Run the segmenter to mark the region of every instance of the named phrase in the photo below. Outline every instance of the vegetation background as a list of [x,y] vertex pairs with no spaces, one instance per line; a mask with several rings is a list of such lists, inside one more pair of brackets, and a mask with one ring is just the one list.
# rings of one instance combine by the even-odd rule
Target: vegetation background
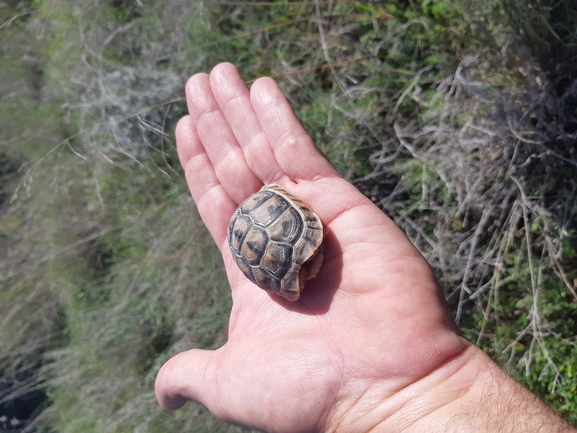
[[101,0],[0,0],[0,430],[19,432],[149,432],[173,431],[228,432],[244,430],[218,421],[199,404],[171,413],[163,412],[154,400],[153,385],[157,370],[169,356],[192,347],[215,348],[225,343],[231,299],[221,260],[191,201],[176,156],[173,135],[176,120],[186,113],[183,90],[187,77],[225,60],[236,64],[248,83],[264,74],[278,80],[310,134],[337,168],[399,224],[436,270],[455,316],[466,336],[573,424],[577,426],[577,3],[573,0],[405,0],[361,2],[342,0],[273,1]]

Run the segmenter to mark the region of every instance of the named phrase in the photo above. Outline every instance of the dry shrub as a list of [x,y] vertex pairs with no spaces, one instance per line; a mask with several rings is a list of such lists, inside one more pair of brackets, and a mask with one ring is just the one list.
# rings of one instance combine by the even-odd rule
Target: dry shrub
[[[551,82],[527,53],[528,48],[507,46],[500,52],[487,51],[467,58],[425,99],[419,85],[412,90],[412,98],[423,106],[423,117],[411,122],[397,120],[394,125],[395,140],[384,141],[385,145],[370,157],[376,169],[369,175],[357,180],[357,184],[395,220],[438,272],[457,322],[463,326],[470,339],[486,348],[496,358],[529,374],[537,367],[539,378],[553,372],[548,391],[555,392],[556,385],[565,379],[558,365],[572,361],[550,352],[555,339],[563,339],[570,347],[574,334],[568,334],[552,325],[556,315],[542,298],[551,297],[546,291],[561,290],[561,305],[574,305],[577,300],[577,291],[567,272],[575,273],[568,265],[564,247],[574,236],[577,168],[575,138],[571,131],[573,121],[569,105],[577,94],[577,86],[572,85],[559,95]],[[551,284],[551,275],[558,282]]]
[[167,416],[156,403],[152,391],[155,374],[168,356],[193,347],[213,348],[224,344],[230,299],[220,257],[184,189],[170,135],[177,118],[184,113],[182,89],[187,76],[224,60],[236,62],[248,79],[271,74],[280,81],[306,127],[339,170],[394,218],[437,271],[457,319],[473,341],[532,373],[540,355],[557,383],[565,380],[561,362],[548,347],[558,333],[540,299],[549,296],[550,275],[566,290],[566,303],[576,298],[562,249],[573,228],[576,168],[570,113],[577,86],[570,84],[560,94],[517,38],[511,38],[501,53],[490,50],[464,60],[455,70],[451,62],[454,29],[441,29],[425,17],[399,11],[395,20],[382,3],[318,2],[256,6],[262,2],[198,3],[174,0],[160,4],[153,1],[88,1],[47,0],[28,24],[32,36],[42,39],[45,59],[41,97],[57,115],[59,134],[48,138],[45,126],[26,146],[27,165],[22,168],[18,199],[0,221],[14,221],[15,231],[9,234],[11,253],[2,266],[5,288],[0,309],[12,337],[1,342],[13,366],[29,355],[43,365],[23,365],[36,374],[18,393],[39,385],[49,391],[51,404],[35,423],[49,422],[60,431],[239,431],[216,420],[200,405]]

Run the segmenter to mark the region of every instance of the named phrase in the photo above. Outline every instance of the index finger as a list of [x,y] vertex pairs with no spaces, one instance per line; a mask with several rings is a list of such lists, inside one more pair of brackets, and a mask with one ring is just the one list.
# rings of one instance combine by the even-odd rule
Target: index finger
[[185,116],[177,123],[176,134],[177,147],[180,160],[185,172],[186,179],[192,196],[197,206],[199,212],[204,222],[221,251],[225,251],[228,221],[238,204],[228,193],[220,181],[203,144],[196,131],[189,116]]

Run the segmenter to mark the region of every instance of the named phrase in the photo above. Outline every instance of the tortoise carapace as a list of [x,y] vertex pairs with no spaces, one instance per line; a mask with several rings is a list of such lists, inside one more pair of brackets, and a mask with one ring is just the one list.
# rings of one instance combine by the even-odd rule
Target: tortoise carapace
[[282,296],[291,301],[298,299],[306,281],[316,276],[321,266],[323,258],[322,244],[324,232],[322,224],[318,216],[301,200],[295,197],[278,185],[274,184],[264,187],[244,201],[233,214],[228,227],[228,239],[233,258],[245,276],[262,289]]

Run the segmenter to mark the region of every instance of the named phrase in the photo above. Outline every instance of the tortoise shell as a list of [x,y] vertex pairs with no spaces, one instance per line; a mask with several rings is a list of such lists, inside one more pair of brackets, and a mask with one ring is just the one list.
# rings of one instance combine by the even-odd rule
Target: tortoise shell
[[262,289],[282,296],[291,301],[298,299],[306,281],[316,276],[322,263],[323,257],[322,251],[323,227],[319,218],[304,202],[290,194],[283,188],[278,185],[267,185],[244,201],[233,214],[228,227],[228,241],[234,260],[246,277]]

